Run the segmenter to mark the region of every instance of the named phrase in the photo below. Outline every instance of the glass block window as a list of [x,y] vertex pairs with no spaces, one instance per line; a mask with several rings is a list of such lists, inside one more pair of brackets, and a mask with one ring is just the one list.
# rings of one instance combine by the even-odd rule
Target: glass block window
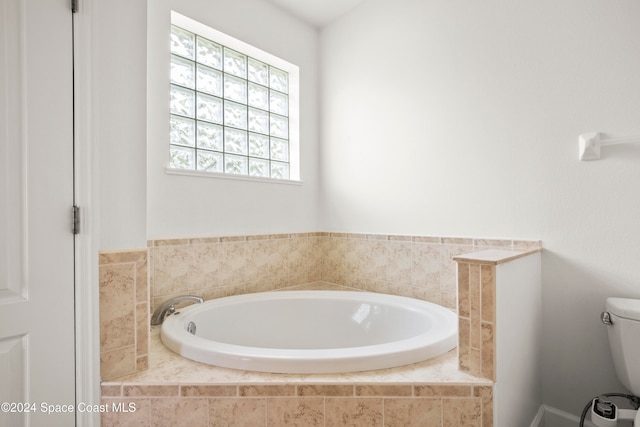
[[170,39],[171,56],[170,63],[170,168],[287,180],[291,179],[290,116],[290,77],[288,72],[242,52],[176,25],[172,25]]

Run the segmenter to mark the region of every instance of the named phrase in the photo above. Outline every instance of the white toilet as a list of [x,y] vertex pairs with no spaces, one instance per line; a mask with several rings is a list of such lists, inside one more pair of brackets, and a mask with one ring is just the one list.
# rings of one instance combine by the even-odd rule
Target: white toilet
[[[603,315],[603,322],[609,325],[608,330],[608,336],[617,376],[624,386],[636,396],[640,396],[640,299],[614,298],[607,298],[606,303],[606,311]],[[634,419],[634,427],[640,427],[640,411],[633,412],[625,410],[627,419]]]

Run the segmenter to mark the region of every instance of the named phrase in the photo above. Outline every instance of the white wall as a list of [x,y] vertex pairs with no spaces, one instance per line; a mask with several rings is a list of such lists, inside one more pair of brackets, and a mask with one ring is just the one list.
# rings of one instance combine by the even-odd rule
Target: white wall
[[536,253],[523,258],[497,265],[496,270],[496,383],[494,389],[494,418],[496,426],[528,426],[534,419],[542,404],[542,373],[540,356],[542,320],[541,311],[541,253]]
[[640,134],[640,58],[638,54],[640,3],[635,0],[446,1],[402,0],[370,0],[321,32],[322,122],[322,229],[338,231],[503,237],[543,240],[543,398],[545,403],[577,415],[594,394],[622,389],[615,377],[604,327],[598,321],[606,296],[613,295],[640,298],[640,271],[637,267],[640,230],[640,145],[607,147],[601,161],[586,163],[577,160],[577,136],[586,131],[603,131],[619,136]]
[[91,130],[97,170],[93,171],[96,182],[97,191],[93,215],[96,219],[99,236],[99,250],[146,247],[146,131],[146,1],[114,0],[95,0],[88,3],[81,3],[80,8],[88,7],[92,9],[92,57],[88,65],[92,70],[92,94],[82,94],[91,98]]
[[[148,238],[194,237],[257,233],[306,232],[318,229],[318,161],[319,157],[318,100],[318,32],[311,26],[303,23],[263,0],[224,1],[220,0],[155,0],[149,2],[149,89],[147,226]],[[165,171],[168,161],[168,72],[169,54],[167,49],[170,27],[170,13],[171,9],[294,64],[300,67],[300,107],[301,185],[281,184],[214,178],[168,175]]]

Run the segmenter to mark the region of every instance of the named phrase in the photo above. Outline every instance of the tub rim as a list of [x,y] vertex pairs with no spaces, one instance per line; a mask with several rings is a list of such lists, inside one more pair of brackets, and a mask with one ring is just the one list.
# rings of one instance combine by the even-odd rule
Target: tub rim
[[[164,320],[159,336],[164,345],[180,356],[203,363],[228,368],[262,372],[307,374],[356,372],[389,368],[415,363],[439,356],[455,348],[457,344],[457,314],[446,307],[430,302],[402,296],[364,291],[306,290],[284,290],[237,295],[208,300],[201,304],[196,304],[180,309]],[[353,347],[325,349],[279,349],[245,346],[214,341],[192,335],[186,331],[186,324],[201,312],[219,306],[233,305],[251,301],[314,299],[331,299],[354,300],[398,306],[422,313],[426,308],[430,317],[437,317],[444,328],[436,330],[432,329],[415,336],[387,343]],[[211,353],[211,346],[215,346],[215,353]]]

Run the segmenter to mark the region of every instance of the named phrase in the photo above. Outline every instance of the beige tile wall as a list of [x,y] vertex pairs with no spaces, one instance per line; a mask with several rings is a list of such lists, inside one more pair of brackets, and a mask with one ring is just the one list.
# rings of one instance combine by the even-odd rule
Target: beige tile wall
[[[460,305],[456,305],[456,265],[452,259],[455,255],[492,248],[505,249],[527,249],[540,246],[539,242],[409,236],[326,233],[291,234],[149,241],[150,276],[147,282],[147,250],[100,253],[101,340],[101,365],[103,381],[145,368],[148,358],[148,309],[171,297],[189,293],[209,298],[282,288],[320,280],[361,289],[416,297],[460,309],[461,345],[467,351],[461,355],[460,367],[480,377],[493,378],[494,365],[489,363],[489,348],[495,345],[488,301],[493,301],[491,275],[480,268],[462,267],[462,277],[468,271],[461,293]],[[119,386],[103,385],[103,401],[112,410],[120,403],[135,405],[135,412],[107,412],[102,414],[102,426],[131,425],[152,426],[171,425],[218,426],[235,425],[284,426],[288,425],[415,426],[467,426],[488,427],[493,425],[492,386],[427,384],[401,385],[383,384],[341,385],[218,385],[208,384],[144,385],[126,384]]]
[[149,241],[151,264],[151,305],[153,309],[166,300],[177,295],[192,294],[208,299],[246,293],[265,291],[321,280],[320,250],[320,233],[288,234],[187,239],[157,240]]
[[320,280],[354,288],[414,297],[437,303],[450,308],[456,308],[456,266],[452,256],[490,248],[519,249],[540,244],[538,242],[416,236],[378,235],[316,232],[308,233],[187,239],[157,240],[150,241],[152,309],[169,298],[188,293],[208,299],[238,294],[276,289],[308,283]]
[[106,380],[147,368],[149,353],[149,291],[147,249],[138,250],[109,252],[100,252],[99,257],[100,338],[100,353],[101,379]]
[[[138,385],[102,386],[102,403],[111,410],[102,414],[102,426],[131,425],[152,427],[179,425],[211,427],[234,426],[327,426],[384,427],[489,427],[493,425],[492,386],[425,384],[403,385],[386,384],[382,385],[308,384],[236,385],[224,384],[218,385],[184,384],[180,385]],[[118,412],[114,410],[121,407],[135,408],[135,412]]]
[[[541,246],[540,242],[416,236],[374,235],[318,232],[312,233],[160,240],[150,241],[148,250],[100,252],[101,346],[103,380],[146,367],[148,350],[148,315],[160,303],[177,295],[192,294],[209,299],[231,295],[276,289],[320,281],[372,291],[415,297],[465,311],[456,305],[456,265],[452,257],[461,254],[493,248],[504,249],[529,249]],[[474,340],[469,352],[469,363],[474,362],[474,372],[478,372],[478,326],[468,338]],[[491,321],[484,319],[485,324],[479,328],[486,338],[492,334]],[[461,320],[461,330],[466,331],[465,321],[471,321],[470,313]],[[464,297],[460,303],[469,304]]]
[[458,306],[459,328],[458,361],[460,369],[473,375],[495,381],[495,351],[496,347],[495,334],[495,316],[496,266],[458,262],[458,287],[459,291]]

